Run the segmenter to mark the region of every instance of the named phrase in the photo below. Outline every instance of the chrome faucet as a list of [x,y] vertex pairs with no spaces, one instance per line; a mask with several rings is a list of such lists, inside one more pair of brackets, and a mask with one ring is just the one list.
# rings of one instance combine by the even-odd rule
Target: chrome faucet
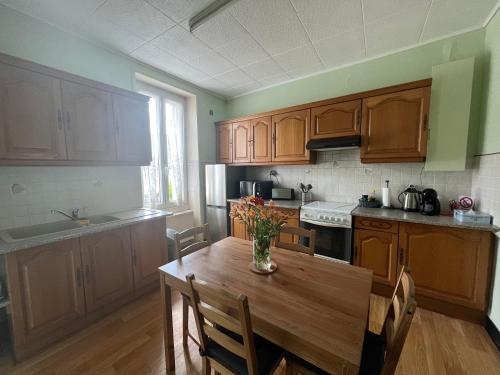
[[74,221],[76,221],[80,219],[79,215],[80,209],[78,208],[74,208],[71,210],[71,214],[67,214],[66,212],[59,210],[55,209],[51,209],[50,213],[54,214],[58,213]]

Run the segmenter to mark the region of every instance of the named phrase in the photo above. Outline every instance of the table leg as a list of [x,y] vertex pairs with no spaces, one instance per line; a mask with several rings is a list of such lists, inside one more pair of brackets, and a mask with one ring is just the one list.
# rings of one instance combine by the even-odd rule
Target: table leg
[[171,287],[165,283],[163,275],[162,274],[160,278],[161,296],[161,301],[163,320],[164,345],[165,353],[166,375],[175,374],[175,366],[174,343],[173,333],[172,310]]

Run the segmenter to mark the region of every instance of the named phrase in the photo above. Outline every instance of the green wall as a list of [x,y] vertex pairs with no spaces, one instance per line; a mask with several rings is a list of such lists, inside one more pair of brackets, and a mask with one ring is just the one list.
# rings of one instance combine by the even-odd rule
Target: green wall
[[227,111],[228,117],[234,117],[333,97],[431,77],[431,67],[451,60],[456,60],[474,56],[480,60],[483,51],[484,31],[479,30],[397,53],[347,67],[298,80],[232,99],[228,103]]
[[486,29],[485,38],[484,84],[483,109],[482,107],[483,118],[481,130],[479,134],[478,147],[478,151],[483,154],[500,152],[500,12],[498,12],[495,17],[491,20]]
[[[45,65],[91,79],[126,89],[134,90],[136,72],[177,87],[196,95],[199,145],[199,161],[215,161],[215,133],[213,129],[213,122],[223,119],[225,115],[225,100],[178,79],[121,54],[115,53],[47,24],[0,5],[0,52]],[[210,108],[214,111],[214,116],[209,115]]]

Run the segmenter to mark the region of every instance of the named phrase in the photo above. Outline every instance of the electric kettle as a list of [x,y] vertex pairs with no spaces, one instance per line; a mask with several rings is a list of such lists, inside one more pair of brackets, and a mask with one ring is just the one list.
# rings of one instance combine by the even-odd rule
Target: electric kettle
[[414,185],[409,185],[404,191],[399,194],[398,199],[401,204],[402,211],[412,212],[416,212],[420,211],[420,198],[421,192],[417,190]]

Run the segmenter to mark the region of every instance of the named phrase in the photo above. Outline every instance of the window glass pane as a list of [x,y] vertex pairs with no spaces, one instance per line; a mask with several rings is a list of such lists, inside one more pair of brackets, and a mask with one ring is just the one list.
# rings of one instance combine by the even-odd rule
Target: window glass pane
[[147,207],[159,207],[165,205],[165,198],[163,192],[163,185],[164,183],[161,172],[162,166],[161,137],[161,129],[159,119],[159,98],[150,94],[146,94],[152,97],[150,98],[149,105],[150,127],[152,159],[151,165],[141,168],[142,175],[143,197],[143,204]]
[[168,166],[168,190],[168,200],[171,205],[182,205],[185,199],[184,194],[184,183],[185,179],[184,162],[184,106],[182,102],[166,99],[164,102],[165,128],[167,158]]

